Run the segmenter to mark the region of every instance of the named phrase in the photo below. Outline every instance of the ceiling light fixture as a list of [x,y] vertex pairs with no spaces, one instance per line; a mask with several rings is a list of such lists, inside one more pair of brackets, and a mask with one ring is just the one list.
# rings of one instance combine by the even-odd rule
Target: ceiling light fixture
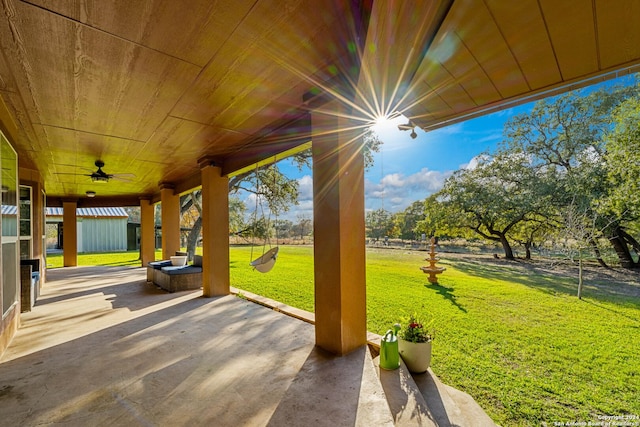
[[409,120],[406,124],[402,124],[398,125],[398,130],[403,131],[411,130],[410,136],[413,140],[417,138],[417,134],[415,130],[416,125],[412,122]]
[[106,183],[109,181],[109,177],[107,176],[103,176],[95,175],[95,174],[90,176],[93,182],[100,183]]
[[92,198],[96,196],[96,192],[94,191],[87,191],[86,194],[87,197]]

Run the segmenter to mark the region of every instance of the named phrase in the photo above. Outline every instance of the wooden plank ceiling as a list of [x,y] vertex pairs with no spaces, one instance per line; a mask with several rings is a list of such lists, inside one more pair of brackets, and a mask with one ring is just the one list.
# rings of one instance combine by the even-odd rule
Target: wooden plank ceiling
[[[352,105],[363,124],[380,114],[401,112],[426,130],[577,86],[636,70],[640,60],[640,2],[633,0],[458,0],[411,2],[388,0],[244,0],[226,1],[192,0],[187,3],[171,0],[3,0],[0,11],[0,95],[11,117],[2,127],[18,150],[21,167],[41,172],[49,198],[82,196],[91,189],[103,198],[116,197],[136,203],[138,196],[157,194],[160,182],[174,183],[180,188],[198,180],[198,160],[209,156],[224,161],[226,173],[309,140],[308,95],[326,91]],[[106,173],[135,175],[134,179],[96,185],[89,177],[97,159],[104,160]]]

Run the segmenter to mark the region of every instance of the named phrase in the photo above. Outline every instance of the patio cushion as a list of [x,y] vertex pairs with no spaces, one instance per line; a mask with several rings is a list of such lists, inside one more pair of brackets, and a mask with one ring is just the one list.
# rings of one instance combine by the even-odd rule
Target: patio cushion
[[188,274],[201,273],[203,268],[189,265],[184,266],[170,266],[162,267],[161,270],[164,273],[170,275],[175,275]]
[[159,261],[149,262],[148,266],[153,268],[156,269],[161,269],[162,267],[171,266],[171,261],[169,260],[163,260]]

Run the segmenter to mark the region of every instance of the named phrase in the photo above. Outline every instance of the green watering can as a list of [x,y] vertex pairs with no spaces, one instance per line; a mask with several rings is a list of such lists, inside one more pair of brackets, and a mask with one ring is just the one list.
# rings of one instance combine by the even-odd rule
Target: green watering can
[[393,330],[388,330],[381,340],[380,353],[380,362],[379,364],[382,369],[391,370],[397,369],[400,366],[399,355],[397,333],[400,328],[400,324],[395,324]]

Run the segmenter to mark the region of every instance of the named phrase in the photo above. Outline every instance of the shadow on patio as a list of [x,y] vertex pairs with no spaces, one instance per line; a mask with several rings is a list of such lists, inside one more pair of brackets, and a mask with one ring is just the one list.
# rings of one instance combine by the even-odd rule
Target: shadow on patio
[[0,403],[3,425],[141,425],[145,426],[210,425],[228,426],[247,425],[392,425],[393,421],[369,354],[364,348],[339,359],[314,347],[314,330],[312,325],[231,295],[213,299],[201,298],[201,291],[168,294],[147,283],[145,268],[78,267],[48,271],[46,285],[33,311],[22,315],[22,327],[0,362]]

